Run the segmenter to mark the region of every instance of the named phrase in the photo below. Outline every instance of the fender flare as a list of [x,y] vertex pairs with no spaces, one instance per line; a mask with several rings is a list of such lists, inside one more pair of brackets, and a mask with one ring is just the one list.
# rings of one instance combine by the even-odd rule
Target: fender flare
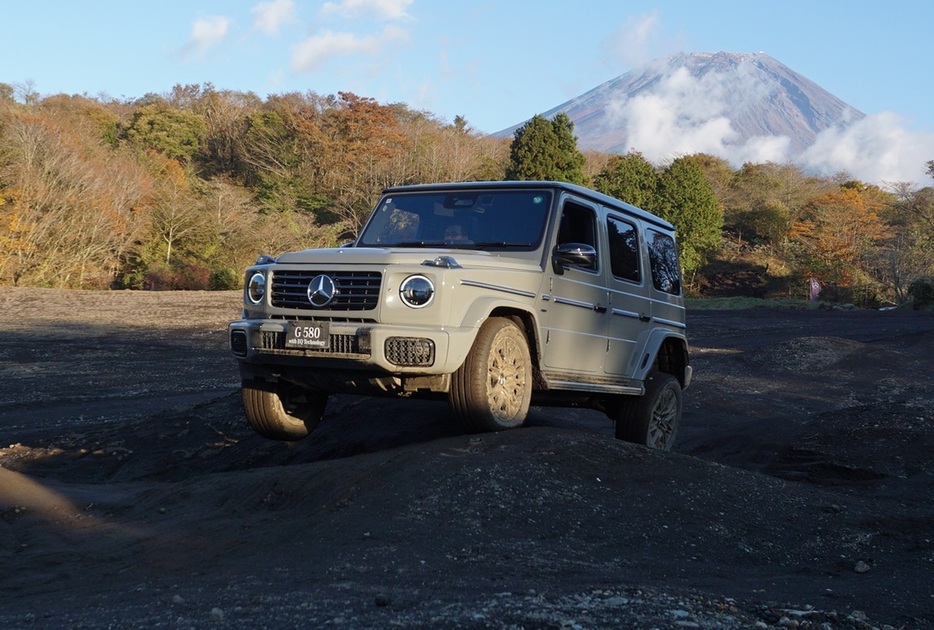
[[688,342],[686,336],[666,328],[655,328],[650,332],[633,378],[643,383],[650,373],[655,370],[669,373],[676,377],[684,389],[690,384],[691,376],[691,369],[689,363],[689,357]]
[[534,310],[534,305],[522,301],[505,299],[494,296],[486,296],[476,300],[469,306],[460,322],[460,328],[472,330],[471,341],[472,346],[481,325],[492,316],[507,316],[512,315],[520,317],[523,330],[525,331],[533,359],[533,363],[537,363],[537,357],[541,356],[539,323]]

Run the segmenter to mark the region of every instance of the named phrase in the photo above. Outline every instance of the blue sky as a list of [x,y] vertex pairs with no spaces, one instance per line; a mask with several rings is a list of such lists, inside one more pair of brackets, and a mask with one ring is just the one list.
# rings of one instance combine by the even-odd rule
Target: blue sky
[[575,3],[539,0],[165,0],[161,2],[116,0],[3,2],[0,82],[29,87],[43,95],[62,93],[133,99],[150,92],[164,93],[177,83],[211,83],[217,88],[268,94],[294,91],[327,94],[349,91],[387,103],[402,102],[448,121],[461,114],[475,130],[493,133],[538,114],[652,59],[677,52],[765,52],[878,122],[884,142],[906,143],[899,167],[872,167],[841,159],[841,165],[869,178],[898,179],[926,185],[923,162],[934,158],[934,31],[934,4],[928,0],[691,1],[581,0]]

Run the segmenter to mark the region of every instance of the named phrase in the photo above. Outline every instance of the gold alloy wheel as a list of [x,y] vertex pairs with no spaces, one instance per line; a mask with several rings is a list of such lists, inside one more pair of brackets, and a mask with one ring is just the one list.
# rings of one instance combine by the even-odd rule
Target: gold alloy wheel
[[527,362],[524,358],[525,352],[522,346],[524,339],[520,340],[516,338],[518,331],[514,328],[504,328],[497,333],[493,340],[489,356],[488,401],[491,412],[502,420],[513,420],[523,409],[523,402],[528,384],[528,369]]

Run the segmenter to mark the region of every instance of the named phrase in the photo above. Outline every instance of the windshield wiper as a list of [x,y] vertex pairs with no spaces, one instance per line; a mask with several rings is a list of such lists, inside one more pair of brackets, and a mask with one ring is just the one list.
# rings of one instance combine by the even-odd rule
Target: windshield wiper
[[486,242],[479,242],[474,244],[474,247],[482,249],[485,248],[508,247],[518,247],[527,248],[532,246],[532,244],[527,242],[494,241],[488,241]]
[[423,247],[445,247],[445,243],[438,241],[406,241],[402,242],[389,244],[384,244],[385,247],[395,247],[406,248],[410,247],[414,248]]

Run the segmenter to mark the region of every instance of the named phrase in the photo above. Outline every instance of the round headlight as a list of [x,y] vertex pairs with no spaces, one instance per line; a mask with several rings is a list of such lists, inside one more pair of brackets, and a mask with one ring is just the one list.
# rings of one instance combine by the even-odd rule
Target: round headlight
[[250,302],[254,304],[260,304],[264,299],[266,287],[266,275],[260,272],[255,272],[250,278],[247,284],[247,296]]
[[400,296],[403,302],[408,306],[414,308],[421,308],[428,305],[432,301],[434,294],[434,287],[431,281],[427,277],[420,275],[414,275],[405,279],[400,286]]

